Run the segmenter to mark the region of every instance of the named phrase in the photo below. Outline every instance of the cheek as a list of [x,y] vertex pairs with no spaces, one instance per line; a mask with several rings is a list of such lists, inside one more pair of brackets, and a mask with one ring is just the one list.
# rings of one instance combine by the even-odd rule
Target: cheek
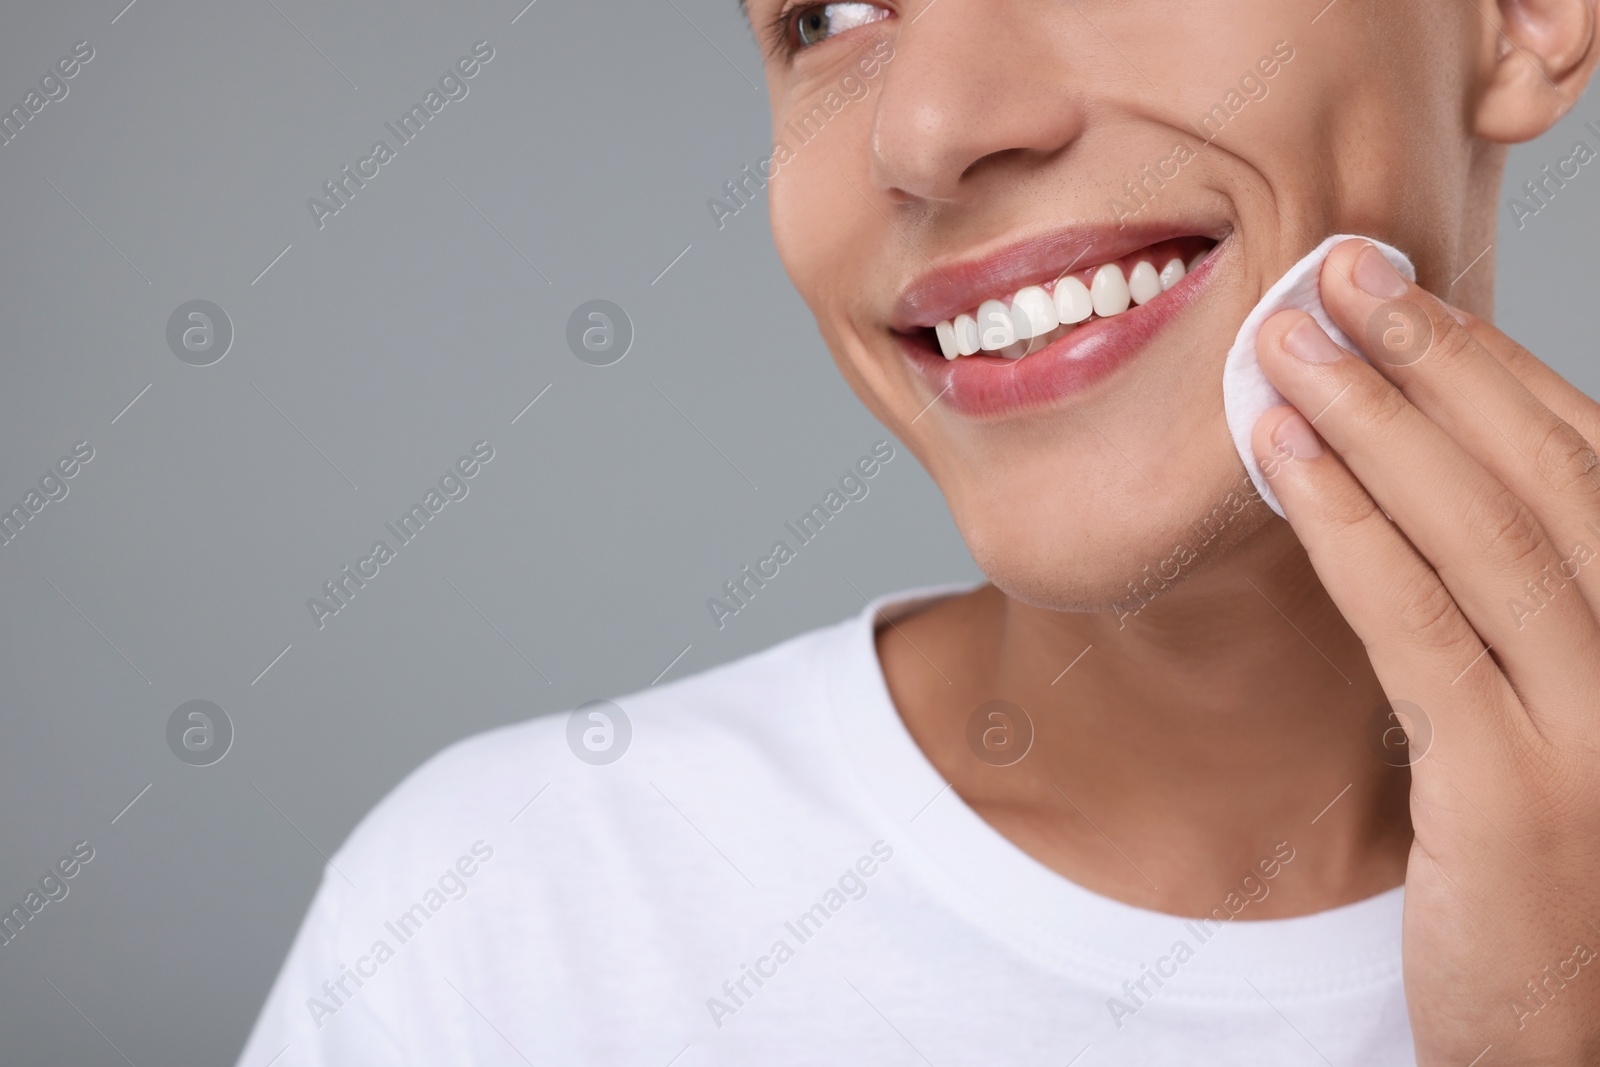
[[770,224],[775,248],[788,274],[802,295],[806,295],[805,280],[817,272],[815,265],[820,258],[816,245],[816,235],[806,220],[817,213],[815,189],[810,187],[797,176],[798,161],[792,160],[784,166],[777,165],[768,187]]
[[877,326],[891,275],[882,265],[893,234],[873,208],[850,184],[866,193],[869,189],[867,123],[860,121],[871,104],[868,99],[858,104],[863,116],[841,115],[821,138],[800,146],[786,165],[777,168],[768,188],[771,225],[775,247],[793,286],[805,302],[834,361],[857,398],[896,434],[924,402],[906,388],[903,369]]
[[[830,289],[841,293],[859,292],[862,271],[882,259],[884,223],[860,193],[872,195],[869,146],[872,101],[871,97],[851,104],[831,120],[821,134],[803,142],[789,123],[789,114],[804,114],[805,106],[774,108],[773,174],[768,189],[771,225],[775,248],[797,290],[820,319],[831,301]],[[820,323],[826,333],[829,324]]]
[[824,320],[829,283],[843,273],[838,267],[849,253],[852,241],[861,242],[861,234],[853,233],[848,204],[839,204],[836,189],[842,187],[848,196],[848,187],[828,173],[813,173],[815,158],[797,157],[777,172],[769,186],[769,208],[774,246],[794,286],[827,332],[829,324]]

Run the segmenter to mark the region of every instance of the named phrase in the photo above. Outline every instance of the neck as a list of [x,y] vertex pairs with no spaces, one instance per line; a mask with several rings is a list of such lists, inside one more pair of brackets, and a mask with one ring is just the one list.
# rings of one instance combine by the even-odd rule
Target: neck
[[[1278,872],[1269,895],[1250,906],[1252,919],[1306,913],[1357,900],[1402,883],[1409,844],[1408,773],[1381,760],[1368,735],[1389,708],[1361,645],[1328,597],[1288,528],[1275,524],[1131,615],[1059,612],[1030,606],[987,587],[880,630],[878,645],[892,695],[914,737],[961,797],[1026,852],[1082,885],[1126,902],[1179,914],[1205,914],[1286,843],[1296,858]],[[1032,724],[1027,754],[1007,766],[1007,729],[1020,739]],[[969,721],[979,707],[999,699],[1023,710],[996,705],[969,742]]]

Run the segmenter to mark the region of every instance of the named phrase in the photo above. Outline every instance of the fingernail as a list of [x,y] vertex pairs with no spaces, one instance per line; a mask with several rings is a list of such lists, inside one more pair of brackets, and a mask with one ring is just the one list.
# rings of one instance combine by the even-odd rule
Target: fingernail
[[1301,414],[1294,412],[1283,418],[1271,435],[1279,459],[1311,459],[1321,455],[1323,449],[1318,435]]
[[1353,280],[1358,287],[1370,295],[1383,299],[1393,299],[1407,292],[1408,284],[1376,247],[1369,244],[1359,255],[1353,271]]
[[1327,335],[1314,319],[1306,319],[1293,328],[1283,337],[1282,345],[1288,352],[1304,361],[1312,363],[1330,363],[1339,359],[1344,353]]
[[1467,320],[1464,312],[1459,310],[1447,302],[1441,300],[1440,302],[1450,315],[1460,324],[1464,326],[1467,325]]

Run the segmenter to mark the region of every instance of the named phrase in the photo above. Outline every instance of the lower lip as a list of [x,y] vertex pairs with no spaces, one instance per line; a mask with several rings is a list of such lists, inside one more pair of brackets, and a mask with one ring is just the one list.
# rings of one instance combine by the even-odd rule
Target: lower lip
[[896,339],[911,364],[943,402],[959,414],[978,417],[1002,416],[1046,406],[1086,390],[1133,360],[1151,340],[1197,298],[1210,279],[1216,257],[1216,249],[1180,283],[1147,304],[1132,306],[1122,314],[1081,325],[1041,350],[1016,360],[984,355],[946,359],[939,352],[900,334]]

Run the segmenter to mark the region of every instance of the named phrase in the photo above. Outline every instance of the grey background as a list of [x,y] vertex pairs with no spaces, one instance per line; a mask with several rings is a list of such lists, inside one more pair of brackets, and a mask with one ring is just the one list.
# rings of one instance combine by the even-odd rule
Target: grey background
[[[7,1064],[220,1064],[235,1058],[329,855],[374,802],[430,753],[469,733],[700,670],[858,610],[862,594],[976,576],[933,486],[904,451],[812,546],[719,633],[704,605],[884,434],[843,386],[772,251],[763,202],[716,228],[705,203],[770,141],[759,57],[732,0],[411,3],[156,0],[69,2],[0,14],[0,103],[9,109],[79,39],[97,54],[1,155],[0,503],[9,508],[80,438],[96,456],[0,555],[0,902],[9,907],[80,839],[96,856],[0,956],[0,1060]],[[1498,248],[1502,324],[1592,394],[1600,385],[1591,315],[1600,164],[1592,165],[1521,232],[1505,227]],[[480,38],[496,51],[469,87],[319,232],[304,202],[370,145]],[[370,544],[480,438],[497,457],[320,632],[304,603]],[[595,297],[622,305],[637,334],[628,356],[609,368],[580,363],[564,343],[568,314]],[[235,325],[232,351],[211,367],[186,366],[165,345],[167,316],[195,297],[216,301]],[[165,743],[167,717],[192,698],[216,701],[235,726],[233,750],[209,768],[180,763]],[[1513,155],[1510,186],[1565,154],[1584,119],[1600,120],[1595,93],[1559,131]]]

